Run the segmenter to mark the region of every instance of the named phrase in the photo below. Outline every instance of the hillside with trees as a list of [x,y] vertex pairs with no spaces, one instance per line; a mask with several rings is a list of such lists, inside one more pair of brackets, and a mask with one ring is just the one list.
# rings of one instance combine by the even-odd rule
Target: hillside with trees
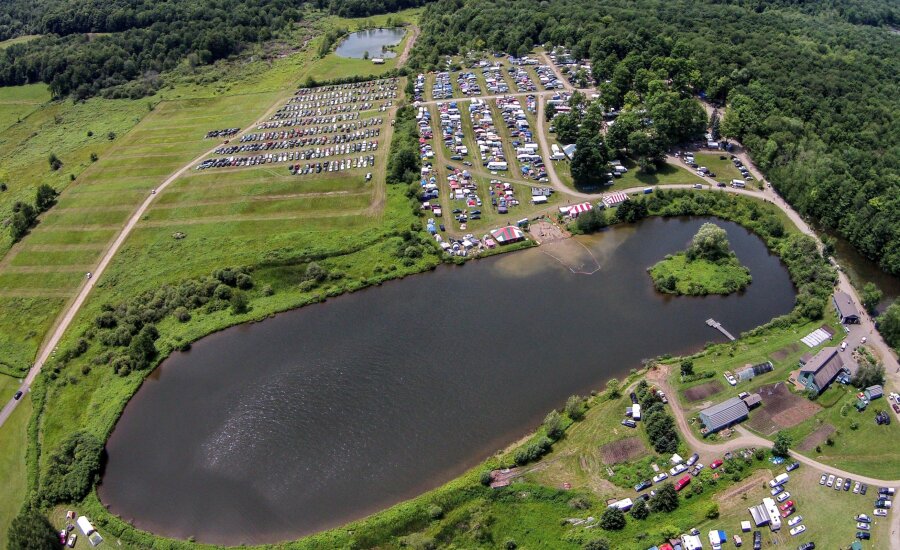
[[377,2],[362,2],[358,0],[262,0],[251,3],[240,0],[55,0],[7,0],[0,18],[0,40],[31,34],[44,35],[37,39],[0,50],[0,87],[39,82],[47,83],[55,97],[71,96],[77,100],[93,96],[138,98],[154,92],[161,84],[159,74],[176,67],[185,60],[192,65],[206,65],[240,52],[249,45],[270,40],[279,32],[302,20],[305,7],[315,7],[346,17],[361,17],[420,5],[423,0],[381,0]]
[[896,23],[897,4],[876,0],[864,2],[713,1],[607,0],[518,1],[440,0],[427,6],[422,19],[422,32],[411,61],[421,69],[437,68],[443,56],[476,48],[521,53],[541,44],[569,47],[576,58],[588,59],[605,108],[622,108],[635,99],[643,104],[659,91],[659,80],[674,90],[684,89],[726,108],[720,133],[743,143],[777,189],[800,211],[847,238],[863,255],[879,264],[884,271],[900,275],[900,140],[898,80],[900,73],[900,34],[871,25]]

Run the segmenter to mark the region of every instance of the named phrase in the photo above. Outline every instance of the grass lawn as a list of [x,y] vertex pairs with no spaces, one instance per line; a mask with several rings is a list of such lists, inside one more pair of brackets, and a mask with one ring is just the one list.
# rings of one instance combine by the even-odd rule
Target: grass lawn
[[874,420],[877,410],[889,410],[890,406],[884,398],[873,401],[865,411],[858,413],[855,407],[857,388],[835,384],[819,399],[831,401],[833,405],[825,408],[814,417],[789,430],[794,442],[794,449],[811,433],[825,424],[832,426],[835,430],[830,436],[834,445],[820,444],[821,453],[813,449],[803,453],[820,462],[861,474],[884,479],[894,479],[900,471],[900,457],[897,452],[896,442],[900,440],[900,426],[896,421],[886,426],[878,426]]
[[0,50],[1,50],[13,45],[30,41],[40,37],[42,35],[23,35],[25,36],[20,36],[6,40],[0,42]]
[[666,257],[648,270],[657,290],[661,292],[683,295],[729,294],[746,288],[752,280],[748,270],[740,264],[736,257],[727,258],[714,262],[701,258],[689,262],[685,253],[678,253]]
[[625,159],[621,161],[628,170],[622,177],[614,178],[614,186],[604,187],[603,191],[607,192],[643,186],[705,183],[701,178],[682,168],[666,163],[653,174],[646,174],[639,170],[636,164],[630,159]]
[[[818,485],[820,471],[803,466],[790,474],[791,478],[785,488],[789,492],[797,510],[795,514],[803,517],[802,523],[807,527],[806,532],[795,537],[791,536],[785,521],[781,530],[776,533],[765,527],[760,529],[763,535],[763,548],[776,547],[794,548],[806,542],[815,542],[817,548],[846,548],[854,539],[856,531],[854,518],[856,514],[864,513],[872,517],[871,492],[866,496],[855,495],[851,492],[835,491]],[[751,520],[747,507],[761,503],[762,498],[770,496],[767,485],[763,486],[766,481],[784,469],[772,467],[771,474],[761,477],[759,483],[744,484],[745,490],[738,491],[729,498],[717,499],[720,511],[719,519],[697,522],[704,541],[708,530],[723,529],[729,537],[738,533],[743,539],[745,546],[752,542],[752,533],[740,533],[740,522]],[[888,548],[888,518],[876,518],[872,532],[872,540],[864,541],[864,549]]]
[[[11,417],[0,429],[0,548],[7,548],[7,531],[12,520],[18,513],[26,493],[27,481],[25,449],[26,430],[32,409],[30,395],[25,395]],[[18,380],[0,374],[0,394],[4,403],[19,385]]]
[[695,161],[700,167],[706,167],[711,171],[716,174],[715,180],[728,183],[733,179],[738,179],[743,180],[744,178],[740,171],[735,167],[727,153],[722,152],[704,153],[698,152],[694,154]]
[[47,86],[41,83],[0,88],[0,130],[4,130],[28,116],[46,102],[50,100],[50,93]]

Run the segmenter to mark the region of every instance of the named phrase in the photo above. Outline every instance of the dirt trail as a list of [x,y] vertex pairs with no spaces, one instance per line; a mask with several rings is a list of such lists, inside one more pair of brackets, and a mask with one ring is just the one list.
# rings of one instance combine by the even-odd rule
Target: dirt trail
[[410,31],[411,35],[407,41],[403,50],[397,59],[397,67],[403,66],[407,61],[414,45],[420,33],[419,27],[415,25],[410,25]]

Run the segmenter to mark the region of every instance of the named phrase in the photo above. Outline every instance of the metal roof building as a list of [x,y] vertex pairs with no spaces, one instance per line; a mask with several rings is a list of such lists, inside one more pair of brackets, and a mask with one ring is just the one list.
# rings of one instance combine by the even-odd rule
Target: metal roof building
[[706,409],[699,413],[700,420],[709,433],[715,432],[739,422],[747,418],[749,414],[749,409],[746,403],[741,399],[734,397]]
[[860,316],[855,304],[850,296],[846,293],[839,291],[833,295],[833,302],[841,322],[845,324],[852,324],[860,322]]

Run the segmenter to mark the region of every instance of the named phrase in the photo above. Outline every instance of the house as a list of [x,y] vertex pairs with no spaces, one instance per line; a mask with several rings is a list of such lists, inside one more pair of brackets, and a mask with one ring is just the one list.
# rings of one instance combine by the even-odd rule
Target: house
[[761,404],[761,396],[757,393],[755,393],[743,398],[744,403],[747,405],[748,409],[755,408]]
[[525,236],[520,228],[513,226],[507,226],[492,231],[491,234],[495,241],[501,245],[508,244],[524,240]]
[[799,382],[803,384],[808,390],[818,394],[825,390],[834,380],[840,372],[846,367],[837,347],[825,347],[807,361],[801,360],[801,367],[799,375]]
[[864,393],[866,397],[869,401],[879,398],[883,396],[883,389],[881,385],[875,385],[865,388]]
[[851,297],[846,293],[839,291],[833,295],[833,302],[840,321],[844,324],[858,324],[860,321],[859,313]]
[[742,421],[748,417],[749,413],[749,409],[746,403],[741,399],[734,397],[706,409],[702,410],[699,414],[700,419],[706,430],[706,433],[713,433]]

